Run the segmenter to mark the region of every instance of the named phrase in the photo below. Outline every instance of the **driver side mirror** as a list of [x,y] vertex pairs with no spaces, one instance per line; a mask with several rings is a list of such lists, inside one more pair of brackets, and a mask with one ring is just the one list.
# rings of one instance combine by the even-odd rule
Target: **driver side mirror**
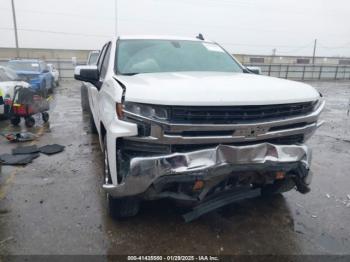
[[252,66],[248,66],[245,68],[249,71],[248,72],[260,75],[261,73],[262,72],[260,67]]
[[77,80],[91,83],[99,89],[101,85],[100,81],[98,80],[100,79],[99,75],[99,71],[96,65],[91,65],[87,66],[78,66],[75,68],[74,77]]

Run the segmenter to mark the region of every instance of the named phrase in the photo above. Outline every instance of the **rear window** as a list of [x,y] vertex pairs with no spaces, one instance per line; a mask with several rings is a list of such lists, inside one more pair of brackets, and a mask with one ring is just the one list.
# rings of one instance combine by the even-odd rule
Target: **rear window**
[[17,71],[29,71],[40,72],[40,65],[38,62],[22,61],[10,61],[8,65],[11,68]]

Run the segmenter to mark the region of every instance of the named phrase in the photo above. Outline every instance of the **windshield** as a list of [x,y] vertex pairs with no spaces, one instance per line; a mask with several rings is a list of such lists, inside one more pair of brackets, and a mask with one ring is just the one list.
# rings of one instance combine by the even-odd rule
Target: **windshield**
[[6,68],[2,67],[0,69],[0,82],[7,81],[15,81],[19,79],[18,75],[12,70],[10,68]]
[[8,65],[11,68],[17,71],[31,71],[40,72],[40,68],[39,63],[35,62],[21,61],[10,61]]
[[119,40],[118,49],[116,56],[116,73],[121,74],[154,73],[161,72],[199,71],[235,72],[242,72],[241,66],[224,50],[216,44],[197,41],[173,40]]

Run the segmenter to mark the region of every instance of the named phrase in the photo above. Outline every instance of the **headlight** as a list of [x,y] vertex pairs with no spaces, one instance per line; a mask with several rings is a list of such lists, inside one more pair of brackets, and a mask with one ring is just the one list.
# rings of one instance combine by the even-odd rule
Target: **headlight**
[[167,108],[163,106],[153,105],[144,104],[129,102],[125,102],[124,105],[124,111],[127,112],[145,117],[152,119],[159,120],[167,120],[168,118],[168,112]]
[[319,109],[322,104],[323,106],[324,100],[323,96],[322,98],[321,96],[320,99],[319,99],[313,103],[313,111],[315,111]]

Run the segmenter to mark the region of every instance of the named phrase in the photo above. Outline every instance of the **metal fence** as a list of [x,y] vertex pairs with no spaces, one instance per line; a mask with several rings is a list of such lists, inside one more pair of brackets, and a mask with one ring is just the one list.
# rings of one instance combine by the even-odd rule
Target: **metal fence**
[[[350,80],[350,66],[342,65],[307,65],[285,64],[244,64],[247,66],[256,66],[261,68],[263,76],[264,75],[272,76],[276,77],[297,80]],[[60,60],[56,59],[54,60],[46,60],[47,64],[48,63],[54,64],[60,73],[60,77],[62,80],[69,79],[73,79],[74,75],[74,67],[71,60]],[[6,64],[7,60],[0,60],[0,64]],[[78,64],[85,64],[87,61],[77,61]]]
[[262,74],[276,77],[297,80],[350,80],[350,66],[336,65],[306,65],[284,64],[248,64],[245,66],[256,66],[261,68]]

